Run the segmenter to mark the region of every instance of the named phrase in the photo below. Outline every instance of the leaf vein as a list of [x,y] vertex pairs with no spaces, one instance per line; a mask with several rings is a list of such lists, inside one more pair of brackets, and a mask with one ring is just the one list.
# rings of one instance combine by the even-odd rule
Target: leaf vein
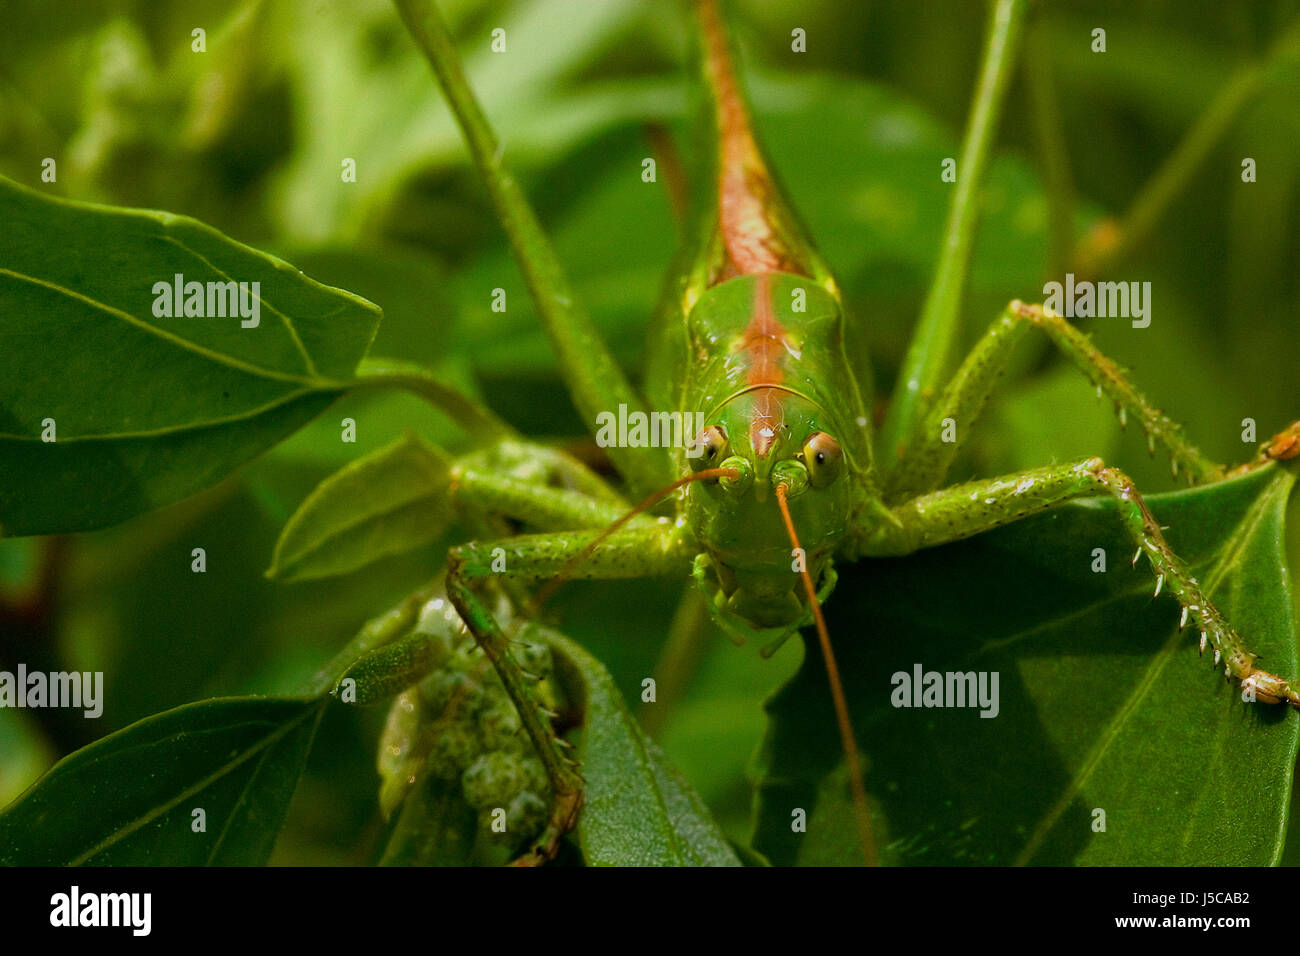
[[198,344],[152,324],[141,320],[127,312],[56,283],[34,276],[0,267],[0,273],[21,282],[25,282],[48,289],[128,323],[179,348],[200,356],[218,364],[264,378],[306,385],[318,384],[317,378],[279,371],[256,365]]
[[[309,716],[323,708],[326,701],[322,700],[316,707],[307,710],[283,724],[280,728],[257,741],[240,755],[222,765],[210,774],[163,803],[125,825],[119,827],[98,844],[68,862],[69,866],[78,866],[93,858],[99,853],[167,813],[187,799],[203,790],[285,736]],[[159,741],[151,741],[150,747],[169,739],[164,738]],[[170,737],[184,736],[189,731],[182,731]],[[229,729],[239,724],[232,724],[220,729]]]
[[[284,314],[269,303],[259,294],[258,301],[282,322],[292,339],[304,363],[305,372],[313,378],[320,377],[313,360],[304,345],[293,322]],[[235,280],[200,253],[174,237],[164,233],[162,238],[193,256],[226,281],[231,282]],[[339,306],[331,315],[336,314],[343,307]],[[328,315],[321,318],[331,317]]]

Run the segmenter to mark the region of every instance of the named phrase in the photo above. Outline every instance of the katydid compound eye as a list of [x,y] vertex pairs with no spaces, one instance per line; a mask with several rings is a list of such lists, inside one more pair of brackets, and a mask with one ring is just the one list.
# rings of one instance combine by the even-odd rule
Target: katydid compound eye
[[802,451],[804,462],[808,471],[810,484],[815,488],[824,488],[838,476],[843,466],[843,455],[839,443],[829,435],[823,432],[815,432],[805,440]]
[[699,455],[693,460],[697,468],[708,468],[717,467],[725,456],[728,446],[728,438],[724,429],[718,425],[712,425],[703,430],[695,441],[695,448],[699,451]]

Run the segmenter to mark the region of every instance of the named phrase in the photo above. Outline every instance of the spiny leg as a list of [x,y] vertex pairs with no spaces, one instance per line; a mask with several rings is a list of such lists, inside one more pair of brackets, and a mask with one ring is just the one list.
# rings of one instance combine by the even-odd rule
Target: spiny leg
[[1200,631],[1202,653],[1211,644],[1216,666],[1223,661],[1226,674],[1236,678],[1262,702],[1275,703],[1285,700],[1300,707],[1300,692],[1295,683],[1255,668],[1256,657],[1205,594],[1185,564],[1171,549],[1131,478],[1095,457],[1071,464],[1041,468],[1002,477],[954,486],[917,497],[892,508],[895,521],[868,529],[860,541],[859,556],[899,555],[965,538],[1074,499],[1106,494],[1118,501],[1120,517],[1139,548],[1134,560],[1145,554],[1156,576],[1157,597],[1166,586],[1182,605],[1181,627],[1191,620]]
[[[476,587],[489,579],[509,595],[518,609],[526,606],[528,579],[551,574],[596,535],[592,533],[577,536],[529,535],[464,546],[450,553],[446,592],[468,628],[497,671],[546,770],[555,796],[547,826],[518,863],[538,864],[553,856],[562,835],[573,827],[582,799],[582,782],[550,725],[551,715],[542,708],[511,649],[512,645]],[[544,531],[566,528],[603,528],[626,514],[626,503],[596,476],[558,451],[539,455],[531,443],[509,441],[455,460],[449,467],[449,493],[473,528],[501,526],[500,518],[509,517]],[[636,516],[629,533],[640,542],[647,530],[659,533],[664,527],[648,516]],[[557,477],[572,487],[559,489],[544,483]],[[510,472],[529,476],[513,477]]]
[[[570,560],[583,553],[601,532],[580,532],[523,536],[455,547],[450,553],[446,592],[472,635],[496,669],[545,768],[555,796],[547,827],[519,862],[535,865],[555,856],[561,837],[575,825],[583,798],[583,781],[541,703],[537,700],[511,648],[512,644],[478,589],[492,578],[549,578],[564,570],[576,577],[611,579],[683,574],[689,565],[690,543],[680,531],[668,523],[652,522],[627,527],[606,537],[579,567],[569,568]],[[505,567],[500,571],[499,557],[503,553],[507,555]]]
[[[1012,301],[967,356],[958,371],[907,441],[896,463],[885,478],[886,498],[891,504],[940,486],[961,446],[1010,359],[1016,344],[1032,327],[1043,331],[1097,388],[1099,396],[1104,393],[1115,403],[1122,426],[1131,415],[1145,430],[1151,450],[1158,443],[1168,450],[1174,475],[1185,474],[1190,482],[1205,482],[1223,477],[1227,469],[1209,460],[1182,436],[1182,428],[1154,406],[1132,385],[1121,368],[1094,347],[1090,339],[1063,318],[1038,306]],[[951,418],[956,434],[944,424]]]

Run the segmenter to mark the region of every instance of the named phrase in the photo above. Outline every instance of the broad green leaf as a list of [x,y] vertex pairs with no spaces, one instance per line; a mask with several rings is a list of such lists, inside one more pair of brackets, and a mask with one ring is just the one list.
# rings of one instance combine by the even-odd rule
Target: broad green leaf
[[380,558],[408,551],[439,538],[451,521],[448,462],[441,453],[409,432],[396,442],[350,464],[321,483],[290,520],[277,543],[268,576],[286,580],[316,578],[348,573]]
[[654,734],[672,760],[708,804],[716,821],[734,841],[747,842],[751,835],[752,791],[747,774],[754,752],[764,735],[766,720],[760,703],[794,675],[803,656],[792,651],[766,660],[753,645],[738,647],[710,627],[701,635],[702,659],[690,678],[688,690],[678,701],[664,701],[667,690],[661,678],[658,688],[660,703],[643,705],[642,713],[665,705],[669,708],[662,732]]
[[[956,544],[896,560],[879,560],[844,570],[826,609],[858,736],[884,859],[897,864],[983,864],[1264,865],[1276,862],[1282,849],[1300,719],[1287,708],[1245,703],[1207,657],[1197,657],[1195,632],[1178,633],[1178,604],[1166,594],[1152,600],[1153,579],[1146,566],[1130,567],[1133,550],[1110,501],[1089,500]],[[1294,475],[1270,466],[1242,478],[1148,499],[1170,542],[1269,668],[1288,677],[1297,674],[1296,630],[1284,550],[1283,519]],[[756,847],[775,863],[852,863],[854,824],[824,671],[814,644],[799,675],[767,705],[772,718],[761,761]],[[996,718],[981,718],[978,709],[894,708],[892,675],[925,671],[998,672],[1000,705]],[[791,833],[792,809],[807,810],[808,833]],[[1106,573],[1092,572],[1096,547],[1107,553]]]
[[[269,857],[326,703],[319,699],[265,698],[218,698],[191,704],[150,717],[78,751],[61,760],[22,797],[0,813],[0,864],[29,866],[74,865],[259,865]],[[198,808],[204,812],[204,829],[196,830]]]
[[[54,200],[0,178],[0,351],[5,357],[0,383],[0,531],[18,536],[99,528],[187,496],[211,485],[315,416],[346,388],[375,331],[380,314],[372,304],[344,292],[319,285],[285,263],[237,243],[194,220],[169,214]],[[172,283],[178,274],[187,282],[259,282],[257,325],[251,317],[156,317],[156,282]]]
[[662,751],[643,735],[603,665],[575,643],[552,633],[551,639],[565,686],[578,689],[583,699],[584,728],[578,752],[587,792],[575,835],[588,865],[739,865],[739,861],[698,796],[668,762]]

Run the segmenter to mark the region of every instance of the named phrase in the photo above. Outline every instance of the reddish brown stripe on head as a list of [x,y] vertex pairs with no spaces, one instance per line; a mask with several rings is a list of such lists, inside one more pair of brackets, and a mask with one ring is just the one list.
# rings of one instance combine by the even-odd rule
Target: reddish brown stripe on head
[[761,388],[754,393],[754,413],[750,423],[750,441],[756,455],[761,458],[766,457],[774,444],[777,431],[783,423],[782,391],[775,388]]
[[[761,274],[756,284],[752,317],[738,347],[748,360],[747,384],[752,386],[778,386],[784,378],[781,357],[786,348],[785,330],[775,316],[771,299],[771,276]],[[764,387],[754,393],[754,412],[750,427],[751,446],[759,457],[765,457],[772,447],[777,430],[783,422],[782,392],[774,387]]]

